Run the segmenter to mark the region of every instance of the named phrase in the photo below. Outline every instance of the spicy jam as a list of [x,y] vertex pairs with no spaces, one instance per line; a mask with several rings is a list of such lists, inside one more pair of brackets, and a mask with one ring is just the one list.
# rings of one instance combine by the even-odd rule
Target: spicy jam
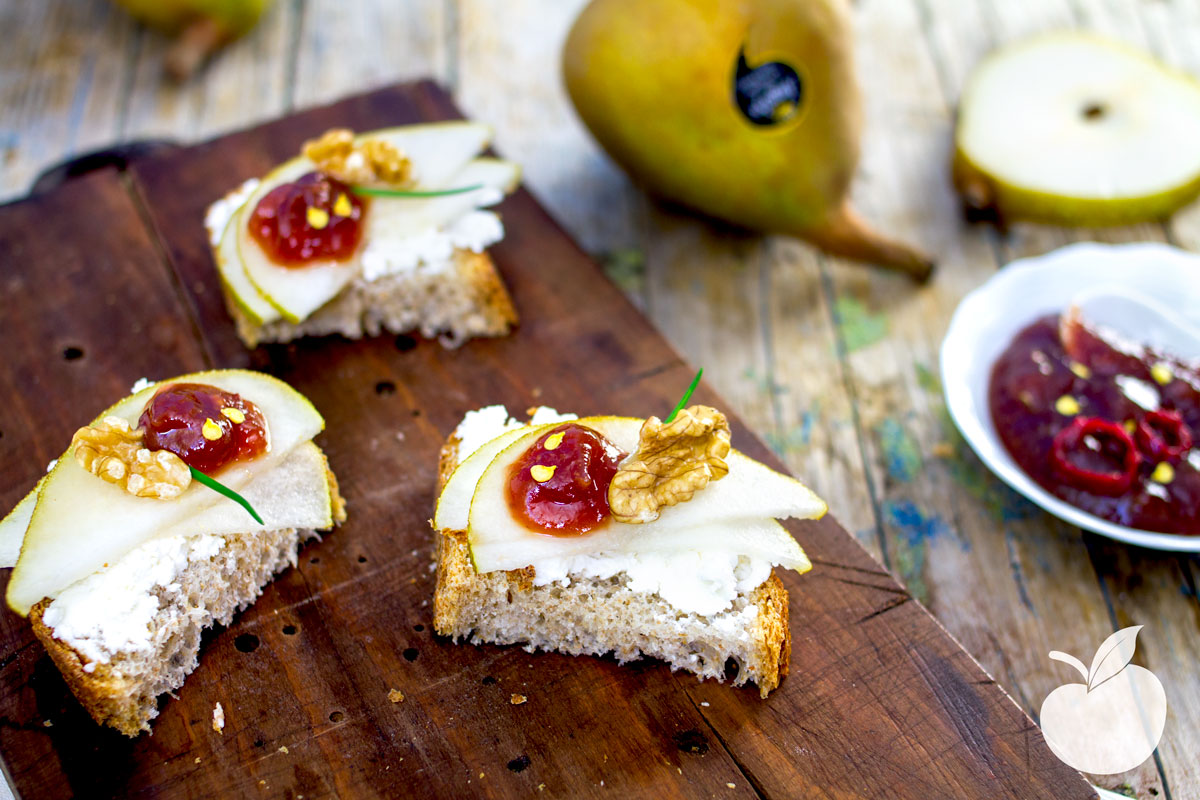
[[239,395],[208,385],[192,383],[177,383],[160,389],[147,404],[139,420],[139,427],[143,428],[145,447],[150,450],[167,450],[176,454],[188,465],[206,474],[210,474],[233,462],[250,460],[268,450],[268,434],[264,418],[256,406]]
[[1200,451],[1193,448],[1194,433],[1200,430],[1200,369],[1176,357],[1093,329],[1071,314],[1045,316],[1019,333],[993,366],[989,388],[989,407],[998,434],[1017,464],[1042,487],[1065,501],[1103,519],[1134,528],[1171,533],[1200,534]]
[[561,536],[581,535],[600,525],[609,517],[608,490],[620,462],[627,455],[596,431],[575,423],[567,423],[556,427],[541,436],[509,469],[506,498],[513,515],[533,531]]
[[365,201],[353,193],[348,185],[321,172],[310,172],[292,182],[280,185],[263,197],[253,211],[249,223],[249,232],[273,262],[285,267],[298,268],[320,261],[339,261],[349,259],[358,248],[362,235]]

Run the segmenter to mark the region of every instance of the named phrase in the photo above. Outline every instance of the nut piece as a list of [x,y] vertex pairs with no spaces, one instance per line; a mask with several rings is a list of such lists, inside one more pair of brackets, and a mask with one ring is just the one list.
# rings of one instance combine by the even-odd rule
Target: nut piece
[[376,139],[355,144],[353,131],[347,129],[331,129],[317,139],[306,142],[301,153],[316,164],[320,170],[343,182],[360,185],[373,185],[382,184],[399,187],[408,183],[411,175],[411,162],[402,152],[388,142]]
[[650,417],[642,426],[638,448],[615,475],[610,485],[608,499],[614,520],[624,523],[642,523],[657,520],[661,508],[687,501],[710,481],[724,477],[729,471],[724,459],[730,449],[730,430],[725,416],[714,408],[697,405],[679,411],[671,423],[664,425],[658,417]]
[[71,448],[75,459],[84,469],[106,481],[114,484],[139,497],[170,499],[179,496],[191,483],[191,472],[185,463],[175,454],[165,450],[152,451],[142,447],[143,433],[140,429],[131,429],[127,421],[118,417],[109,416],[91,426],[80,428],[73,437]]

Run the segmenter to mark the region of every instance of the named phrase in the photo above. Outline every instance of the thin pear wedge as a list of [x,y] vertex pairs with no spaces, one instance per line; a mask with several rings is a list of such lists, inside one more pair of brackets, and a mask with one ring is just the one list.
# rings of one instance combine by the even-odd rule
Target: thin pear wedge
[[35,486],[0,522],[0,568],[9,568],[16,566],[24,537],[36,505],[38,493],[46,479],[42,477]]
[[[664,509],[658,520],[640,525],[626,525],[609,521],[582,537],[559,537],[533,532],[516,520],[509,509],[505,495],[509,470],[546,429],[540,426],[519,436],[507,435],[488,444],[503,445],[479,477],[469,509],[467,534],[477,572],[519,568],[540,559],[600,552],[651,552],[677,549],[708,550],[758,556],[791,568],[807,569],[807,562],[793,538],[773,520],[785,518],[818,518],[826,512],[826,504],[799,481],[772,470],[734,450],[726,459],[730,473],[699,491],[692,500]],[[643,419],[618,417],[590,417],[577,423],[596,430],[627,453],[636,448]]]
[[230,294],[241,311],[256,325],[261,325],[281,319],[281,313],[258,290],[248,276],[238,250],[237,233],[240,226],[245,225],[245,205],[232,216],[226,227],[215,253],[218,270],[223,285]]
[[[233,505],[231,501],[194,481],[182,495],[169,501],[135,497],[85,471],[69,452],[63,454],[43,482],[7,591],[7,602],[13,610],[25,616],[33,604],[45,597],[53,597],[68,585],[120,559],[136,547],[219,503]],[[240,493],[258,477],[276,468],[289,453],[324,429],[324,420],[309,401],[288,385],[268,375],[242,370],[218,370],[177,377],[151,386],[115,404],[97,417],[118,416],[135,426],[146,403],[161,385],[182,382],[204,383],[238,394],[257,405],[267,422],[270,443],[268,452],[251,462],[232,464],[217,475],[223,484]]]
[[264,520],[262,525],[252,519],[239,504],[228,502],[218,502],[160,532],[158,536],[209,534],[246,534],[290,528],[322,530],[333,526],[332,494],[325,457],[317,445],[310,441],[300,444],[284,457],[275,468],[254,478],[241,492]]
[[511,443],[533,432],[542,433],[560,422],[536,426],[526,426],[501,434],[481,446],[473,453],[459,463],[443,487],[437,501],[433,525],[436,530],[465,531],[468,526],[471,501],[478,481],[493,459]]
[[997,50],[980,63],[968,80],[962,96],[955,139],[954,180],[968,213],[1004,221],[1023,220],[1062,225],[1093,227],[1163,219],[1200,194],[1200,82],[1128,46],[1086,32],[1062,32],[1035,37]]

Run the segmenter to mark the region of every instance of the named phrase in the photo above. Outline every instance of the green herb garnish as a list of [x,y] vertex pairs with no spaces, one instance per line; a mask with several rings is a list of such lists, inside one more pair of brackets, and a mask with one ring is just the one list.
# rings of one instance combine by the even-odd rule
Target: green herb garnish
[[246,499],[233,490],[189,465],[189,469],[193,478],[200,483],[238,503],[245,508],[255,521],[261,525],[265,524],[263,520]]
[[414,191],[385,189],[353,185],[350,190],[357,195],[409,198],[428,198],[459,194],[473,191],[484,188],[483,183],[464,187],[440,190]]
[[703,373],[703,368],[700,368],[691,382],[684,394],[671,412],[664,420],[664,424],[669,424],[686,404],[697,387]]

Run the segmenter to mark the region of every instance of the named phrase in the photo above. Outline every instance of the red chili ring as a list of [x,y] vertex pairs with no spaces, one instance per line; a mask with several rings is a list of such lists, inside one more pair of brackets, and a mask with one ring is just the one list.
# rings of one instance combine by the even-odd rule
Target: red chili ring
[[1135,436],[1138,449],[1154,462],[1176,461],[1193,446],[1193,437],[1190,429],[1176,410],[1159,410],[1148,412],[1138,424]]
[[[1141,458],[1132,437],[1120,424],[1096,417],[1076,417],[1071,424],[1058,432],[1053,441],[1051,456],[1053,465],[1067,484],[1095,494],[1114,496],[1122,494],[1129,489],[1136,475]],[[1110,471],[1094,471],[1080,468],[1067,458],[1069,453],[1077,449],[1087,435],[1102,439],[1108,439],[1118,443],[1125,449],[1121,459],[1123,469]]]

